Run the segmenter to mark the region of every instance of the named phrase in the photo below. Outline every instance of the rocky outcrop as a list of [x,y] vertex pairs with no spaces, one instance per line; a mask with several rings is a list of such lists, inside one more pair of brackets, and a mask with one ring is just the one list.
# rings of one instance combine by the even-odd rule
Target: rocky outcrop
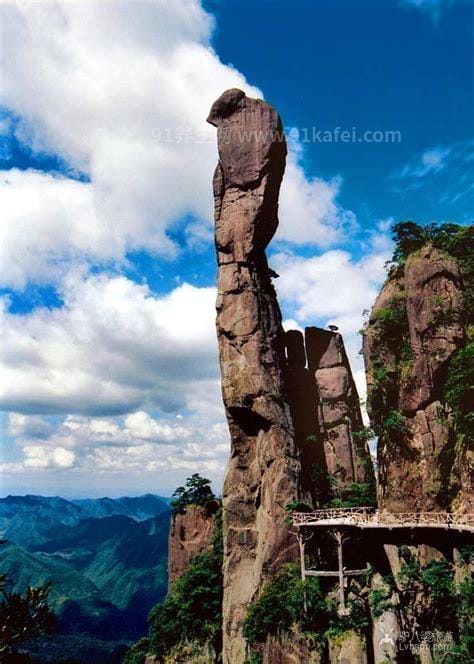
[[216,654],[212,646],[207,643],[204,645],[192,642],[179,645],[172,649],[164,659],[163,664],[213,664],[216,660]]
[[171,649],[163,659],[150,655],[145,658],[144,664],[211,664],[216,661],[216,654],[212,646],[207,643],[203,645],[192,641],[187,643],[178,645]]
[[189,505],[184,513],[179,513],[173,516],[171,524],[168,542],[168,582],[170,588],[188,566],[195,555],[211,548],[216,516],[207,508],[195,505]]
[[345,664],[349,663],[360,664],[367,664],[368,660],[365,640],[355,631],[350,630],[339,636],[329,640],[329,658],[330,664]]
[[246,647],[242,632],[242,625],[248,604],[261,586],[283,563],[297,557],[296,544],[285,524],[285,505],[298,499],[299,462],[290,411],[285,398],[283,375],[284,340],[280,312],[264,252],[278,225],[278,194],[285,166],[286,146],[279,116],[271,106],[263,101],[248,98],[242,91],[234,89],[224,93],[212,106],[208,121],[217,127],[219,161],[214,175],[215,233],[218,267],[217,327],[222,380],[222,393],[231,436],[231,455],[225,478],[223,496],[223,521],[224,543],[223,661],[228,664],[241,664],[245,661]]
[[264,646],[262,656],[263,664],[322,664],[323,660],[319,650],[318,643],[313,640],[313,642],[306,636],[302,635],[298,629],[294,627],[290,634],[278,636],[269,636]]
[[[397,643],[400,636],[400,628],[396,608],[398,598],[394,592],[379,573],[375,573],[372,579],[371,586],[371,590],[376,592],[383,593],[388,600],[382,610],[377,612],[372,609],[372,637],[374,660],[374,664],[385,664],[397,661]],[[395,551],[392,555],[392,560],[396,561],[397,569],[397,574],[399,571],[399,561],[395,547]]]
[[296,438],[301,457],[301,476],[302,498],[316,506],[323,506],[331,496],[331,489],[336,483],[342,488],[354,484],[376,484],[361,414],[359,398],[340,333],[309,326],[303,335],[299,330],[288,331],[285,336],[286,356],[286,378],[287,392],[294,424]]
[[463,285],[457,261],[429,245],[408,257],[403,273],[387,281],[373,307],[364,336],[364,350],[368,387],[368,410],[374,427],[378,435],[379,499],[381,507],[390,511],[468,510],[472,492],[466,490],[466,484],[472,486],[468,462],[462,466],[457,457],[467,454],[465,447],[456,447],[456,434],[453,416],[443,397],[448,368],[455,352],[464,343],[465,335],[460,308]]

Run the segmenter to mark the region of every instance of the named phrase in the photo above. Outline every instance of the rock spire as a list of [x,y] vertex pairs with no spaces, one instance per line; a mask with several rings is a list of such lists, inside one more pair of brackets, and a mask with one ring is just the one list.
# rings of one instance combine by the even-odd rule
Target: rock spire
[[212,107],[207,121],[217,127],[219,161],[214,175],[215,233],[218,267],[217,326],[222,381],[222,393],[231,436],[231,455],[225,478],[223,496],[223,521],[224,543],[223,662],[227,664],[243,664],[247,652],[241,629],[247,606],[262,585],[285,561],[297,559],[296,544],[285,523],[285,506],[297,499],[300,467],[290,410],[285,398],[283,368],[284,342],[281,315],[264,251],[278,227],[278,197],[287,151],[280,118],[274,108],[262,100],[248,98],[240,89],[225,91]]

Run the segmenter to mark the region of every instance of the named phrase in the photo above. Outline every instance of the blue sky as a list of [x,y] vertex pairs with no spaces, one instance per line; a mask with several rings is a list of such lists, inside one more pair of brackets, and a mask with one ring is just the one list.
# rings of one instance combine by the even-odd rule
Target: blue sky
[[[354,126],[361,130],[396,130],[401,132],[402,141],[392,144],[325,143],[308,146],[305,165],[308,171],[329,179],[337,172],[345,178],[341,198],[363,224],[372,225],[374,218],[400,218],[415,217],[423,223],[438,218],[468,219],[471,205],[461,198],[453,203],[452,198],[463,190],[454,168],[441,173],[434,183],[413,190],[404,182],[390,181],[390,177],[430,147],[462,145],[473,136],[472,35],[473,4],[469,2],[449,2],[402,3],[397,1],[307,0],[264,2],[207,0],[206,6],[215,12],[218,25],[212,42],[223,61],[232,64],[245,73],[249,81],[263,88],[266,96],[278,107],[286,125],[330,130],[338,126],[349,130]],[[440,196],[440,187],[453,197],[445,200]],[[436,21],[436,6],[440,10],[444,9]]]
[[343,332],[362,396],[365,388],[359,351],[362,311],[372,304],[391,250],[390,221],[409,218],[422,222],[451,220],[469,224],[473,201],[472,2],[460,0],[309,1],[187,0],[156,2],[7,4],[0,8],[6,26],[4,84],[0,99],[0,182],[5,218],[0,231],[2,338],[0,342],[1,404],[0,492],[59,494],[74,496],[170,491],[193,471],[208,474],[219,488],[229,444],[220,398],[213,318],[215,263],[212,235],[211,176],[216,159],[215,130],[204,122],[210,104],[225,88],[237,86],[274,104],[282,115],[290,148],[280,207],[280,229],[269,251],[271,264],[281,276],[276,284],[287,325],[337,323]]

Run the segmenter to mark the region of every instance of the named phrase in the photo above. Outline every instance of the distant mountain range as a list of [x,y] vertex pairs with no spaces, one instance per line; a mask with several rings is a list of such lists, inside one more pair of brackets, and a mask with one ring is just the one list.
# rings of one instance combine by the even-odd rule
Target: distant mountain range
[[18,496],[10,496],[0,499],[0,536],[28,548],[54,537],[59,525],[75,525],[88,517],[101,518],[116,515],[126,516],[136,520],[143,520],[154,517],[168,510],[170,499],[150,494],[137,497],[124,497],[112,499],[106,497],[97,499],[68,500],[58,497],[46,497],[34,495]]
[[[52,587],[50,604],[58,616],[60,632],[64,634],[83,634],[84,638],[117,642],[131,641],[146,633],[148,611],[167,594],[167,543],[170,518],[169,499],[148,494],[134,498],[67,500],[58,497],[26,496],[9,496],[0,500],[0,538],[8,540],[7,544],[0,547],[0,573],[6,573],[13,582],[15,590],[24,591],[28,585],[41,585],[51,580]],[[77,662],[89,661],[78,657]]]

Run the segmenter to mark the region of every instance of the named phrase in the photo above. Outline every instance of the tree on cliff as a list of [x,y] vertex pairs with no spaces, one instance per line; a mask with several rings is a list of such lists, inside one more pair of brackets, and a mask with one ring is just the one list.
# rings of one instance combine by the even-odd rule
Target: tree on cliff
[[207,479],[202,477],[197,472],[186,480],[185,485],[177,488],[173,494],[173,499],[171,503],[173,514],[185,513],[187,507],[191,505],[197,505],[213,511],[218,508],[218,502],[210,486],[211,482]]
[[223,590],[222,577],[222,514],[218,507],[215,517],[215,524],[211,549],[196,555],[188,566],[174,584],[164,600],[153,608],[149,616],[150,628],[148,638],[142,639],[129,650],[124,659],[124,664],[144,664],[147,654],[152,654],[161,661],[172,652],[179,658],[183,649],[210,645],[218,661],[222,648],[222,594]]
[[474,226],[463,226],[452,223],[444,223],[440,224],[434,223],[422,226],[412,221],[403,221],[393,225],[391,230],[395,246],[392,262],[399,266],[403,265],[410,254],[420,249],[429,243],[438,249],[456,258],[460,263],[464,280],[469,282],[474,276]]
[[15,648],[22,642],[37,635],[53,632],[55,624],[55,617],[49,607],[47,602],[50,591],[50,584],[35,588],[29,587],[24,595],[10,590],[10,583],[6,575],[0,575],[0,662],[20,661],[15,653]]

